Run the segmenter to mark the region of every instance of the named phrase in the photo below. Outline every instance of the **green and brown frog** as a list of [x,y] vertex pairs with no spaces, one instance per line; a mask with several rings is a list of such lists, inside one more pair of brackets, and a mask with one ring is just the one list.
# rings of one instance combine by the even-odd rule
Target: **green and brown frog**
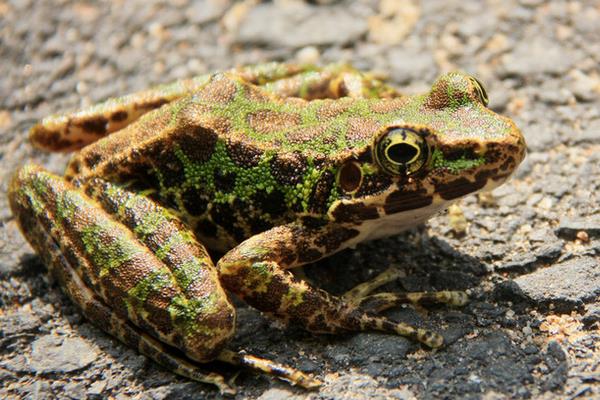
[[[370,294],[374,289],[399,277],[393,268],[340,296],[332,295],[291,274],[290,269],[316,261],[361,242],[392,235],[424,221],[459,198],[479,190],[489,190],[503,183],[525,156],[525,140],[513,122],[488,110],[485,88],[471,76],[458,72],[442,75],[424,95],[404,96],[380,80],[344,65],[318,67],[271,63],[198,77],[108,101],[73,114],[48,117],[31,129],[31,139],[36,146],[53,151],[76,151],[63,178],[34,165],[23,166],[15,175],[9,189],[10,204],[24,235],[87,318],[112,335],[176,373],[218,386],[224,393],[234,391],[219,374],[204,372],[198,364],[216,360],[258,369],[311,389],[321,382],[294,368],[225,348],[235,331],[236,313],[226,292],[234,293],[250,305],[278,319],[318,333],[376,330],[406,336],[433,348],[443,345],[442,335],[392,320],[380,313],[401,303],[426,300],[462,306],[467,300],[464,292]],[[214,264],[207,249],[224,255]]]

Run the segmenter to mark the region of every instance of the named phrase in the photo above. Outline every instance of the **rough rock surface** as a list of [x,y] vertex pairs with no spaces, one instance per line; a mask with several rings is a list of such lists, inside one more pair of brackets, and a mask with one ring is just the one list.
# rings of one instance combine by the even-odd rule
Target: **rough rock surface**
[[[231,347],[284,361],[319,376],[326,384],[311,394],[272,379],[241,371],[235,382],[241,398],[260,399],[514,398],[571,399],[600,398],[598,375],[600,348],[598,287],[600,176],[600,3],[590,0],[519,0],[491,1],[463,0],[255,1],[209,0],[80,2],[69,0],[0,2],[0,261],[0,398],[183,399],[219,397],[214,388],[179,378],[101,332],[85,320],[64,295],[18,232],[6,201],[7,182],[14,169],[30,159],[60,173],[69,156],[40,153],[27,144],[27,130],[37,119],[155,84],[236,65],[275,60],[321,63],[347,61],[388,76],[408,93],[426,90],[438,74],[455,68],[471,72],[487,85],[493,109],[514,119],[526,136],[530,153],[512,180],[489,196],[468,196],[460,204],[468,225],[465,235],[455,235],[447,214],[434,217],[427,225],[400,236],[364,244],[306,268],[306,274],[323,288],[339,294],[395,263],[404,269],[407,275],[387,290],[469,289],[472,301],[464,308],[397,309],[389,313],[393,318],[438,330],[450,344],[435,353],[403,338],[373,333],[350,334],[336,337],[312,335],[294,327],[282,330],[254,311],[240,304],[237,336]],[[215,364],[214,368],[231,378],[238,371]]]

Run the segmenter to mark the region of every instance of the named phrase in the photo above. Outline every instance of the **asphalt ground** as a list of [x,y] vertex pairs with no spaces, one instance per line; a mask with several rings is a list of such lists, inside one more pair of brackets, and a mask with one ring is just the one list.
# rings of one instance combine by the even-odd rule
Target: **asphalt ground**
[[[0,398],[184,399],[220,397],[214,388],[175,376],[108,336],[86,321],[46,273],[45,269],[18,231],[5,199],[8,178],[16,168],[30,159],[60,174],[69,156],[40,153],[27,144],[27,131],[35,121],[51,113],[69,111],[111,97],[180,78],[246,64],[276,61],[327,63],[345,61],[380,74],[409,94],[426,90],[438,74],[457,68],[473,74],[486,84],[493,109],[514,119],[526,137],[529,155],[511,180],[491,194],[465,197],[456,213],[438,215],[425,225],[402,235],[358,246],[305,269],[309,278],[332,293],[341,293],[395,263],[407,273],[387,290],[457,289],[470,291],[471,301],[465,308],[400,308],[389,313],[391,317],[442,332],[450,345],[434,353],[404,338],[370,332],[333,337],[309,334],[295,327],[282,328],[240,303],[238,333],[231,347],[273,358],[319,376],[325,383],[321,389],[310,393],[269,378],[242,371],[235,380],[239,399],[431,399],[442,398],[491,399],[518,398],[555,399],[600,399],[600,266],[600,2],[524,0],[375,1],[233,1],[221,0],[156,2],[138,1],[0,1],[0,368]],[[231,377],[238,371],[216,364],[213,368]]]

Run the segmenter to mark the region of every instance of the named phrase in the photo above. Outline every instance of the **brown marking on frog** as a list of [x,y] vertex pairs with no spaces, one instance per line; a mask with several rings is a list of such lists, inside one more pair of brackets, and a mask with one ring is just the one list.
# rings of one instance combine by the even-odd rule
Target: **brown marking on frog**
[[276,313],[281,307],[283,298],[288,292],[289,288],[287,282],[284,278],[284,275],[289,274],[289,272],[279,271],[281,272],[272,274],[270,281],[267,287],[267,292],[260,294],[257,296],[252,296],[251,304],[256,307],[254,304],[259,304],[263,307],[257,307],[266,312],[271,312]]
[[[110,295],[104,300],[108,303],[116,310],[119,315],[127,318],[128,312],[126,301],[128,298],[128,292],[155,270],[159,267],[158,264],[149,262],[149,256],[146,252],[135,255],[118,266],[108,270],[108,273],[98,279],[98,285],[102,288],[103,292]],[[89,265],[93,269],[87,274],[99,277],[99,272],[103,265]]]
[[288,129],[298,125],[301,122],[300,115],[295,113],[282,112],[269,110],[259,110],[247,115],[247,122],[252,129],[259,133],[267,134]]
[[234,190],[236,182],[236,178],[237,176],[235,172],[227,172],[220,169],[215,169],[213,173],[213,180],[216,191],[224,194],[232,192]]
[[64,136],[70,133],[68,128],[64,128],[64,135],[60,132],[47,129],[47,128],[39,124],[31,129],[30,134],[30,140],[36,147],[52,151],[66,151],[79,148],[83,145],[84,141],[81,139],[76,139],[70,138],[68,139]]
[[81,164],[81,160],[78,158],[72,160],[69,164],[68,168],[69,172],[65,175],[76,175],[80,173],[82,168]]
[[497,175],[497,169],[490,170],[479,171],[475,177],[475,181],[473,182],[463,176],[447,182],[440,182],[435,184],[435,190],[443,199],[448,200],[454,199],[475,192],[484,187],[487,182],[489,177]]
[[315,315],[314,313],[308,324],[308,329],[312,331],[313,332],[331,332],[329,331],[331,330],[327,328],[331,325],[327,323],[327,319],[326,318],[322,312],[319,313]]
[[226,105],[232,102],[238,90],[236,82],[222,74],[217,74],[212,77],[210,81],[206,86],[196,93],[195,97],[201,101],[210,104],[217,104]]
[[[217,133],[213,129],[202,126],[190,126],[182,125],[170,134],[170,139],[175,144],[179,145],[183,152],[187,154],[191,161],[199,163],[206,162],[213,156],[218,137]],[[164,147],[170,149],[169,145]]]
[[383,125],[379,122],[369,118],[362,118],[354,117],[348,119],[348,122],[346,136],[346,140],[351,143],[359,142],[363,142],[373,137],[373,136],[381,127]]
[[202,120],[202,125],[219,133],[223,135],[229,134],[233,131],[230,119],[214,115],[211,114],[211,111],[202,111],[203,105],[198,106],[194,105],[187,108],[188,115],[190,116],[190,120],[192,125],[199,123],[194,121]]
[[143,307],[147,312],[145,319],[154,326],[156,331],[164,335],[170,335],[174,330],[173,323],[169,309],[172,300],[178,293],[177,289],[170,285],[166,285],[157,290],[151,290],[143,303]]
[[270,159],[270,170],[271,174],[280,185],[295,185],[301,181],[303,176],[307,169],[307,161],[306,156],[299,152],[289,153],[277,153]]
[[324,218],[307,215],[306,216],[302,216],[300,219],[302,226],[306,227],[308,229],[317,229],[327,225],[328,221]]
[[113,122],[121,122],[127,119],[128,117],[128,112],[124,110],[120,110],[113,112],[110,117],[110,120]]
[[341,227],[334,227],[329,229],[323,234],[319,236],[315,240],[315,244],[321,247],[325,247],[327,253],[331,253],[337,249],[345,242],[357,236],[360,232],[356,229]]
[[431,205],[433,201],[433,197],[427,194],[426,189],[406,190],[400,189],[390,194],[386,199],[384,206],[384,211],[389,215],[394,213],[416,209]]
[[[306,93],[302,96],[308,100],[322,99],[326,99],[332,97],[341,97],[331,90],[333,89],[336,90],[330,86],[331,78],[330,76],[324,76],[320,79],[311,81],[306,91]],[[303,85],[301,81],[300,89],[301,93],[303,90]]]
[[[168,185],[168,187],[178,187],[183,184],[185,180],[184,167],[181,161],[170,146],[158,141],[142,150],[146,160],[146,162],[152,170],[156,172],[156,176],[161,176],[161,181]],[[192,149],[187,146],[181,146],[181,150],[190,158],[196,156],[202,158],[208,157],[208,152],[200,149]],[[130,166],[123,162],[114,163],[115,173],[121,171]],[[190,139],[189,142],[194,142],[194,139]],[[110,161],[107,166],[111,164]]]
[[[94,300],[86,302],[83,308],[85,316],[97,326],[102,327],[109,327],[113,325],[111,321],[113,312],[100,300],[94,295]],[[137,348],[138,342],[138,337],[135,335],[129,335],[130,330],[123,331],[123,339],[127,345]]]
[[189,187],[181,192],[181,199],[186,212],[192,216],[197,216],[202,215],[206,212],[209,202],[209,201],[205,194],[202,190],[195,187]]
[[355,194],[358,197],[362,197],[376,194],[380,193],[388,188],[392,184],[392,180],[390,176],[386,174],[368,174],[363,176],[363,178],[360,187]]
[[[183,288],[187,296],[192,298],[196,297],[200,298],[211,294],[218,291],[218,280],[214,266],[207,253],[206,256],[202,257],[198,255],[196,257],[200,265],[196,272],[196,274],[187,287]],[[184,260],[184,257],[180,257],[181,260]],[[174,270],[176,273],[177,269]],[[176,264],[181,265],[183,264]]]
[[84,132],[100,136],[107,134],[108,123],[108,119],[103,116],[95,116],[93,117],[86,117],[74,119],[72,124],[77,127],[81,128]]
[[241,81],[240,83],[242,87],[243,94],[246,99],[255,105],[263,103],[267,103],[273,101],[275,97],[271,94],[262,90],[254,85]]
[[252,197],[250,203],[256,208],[262,211],[262,213],[268,213],[271,217],[275,219],[284,215],[287,210],[287,207],[285,203],[285,195],[280,189],[275,189],[270,192],[267,192],[263,190],[257,190]]
[[332,216],[336,222],[359,222],[367,220],[380,218],[377,208],[374,206],[370,206],[360,203],[339,203],[332,212]]
[[[162,259],[164,263],[174,270],[175,270],[182,265],[193,260],[194,258],[199,260],[208,258],[208,255],[201,244],[193,242],[190,243],[178,241],[170,245],[168,250]],[[161,237],[155,236],[146,241],[150,242],[155,239],[160,242],[156,243],[153,247],[158,250],[168,242],[170,238],[178,234],[176,233],[181,231],[178,229],[174,229],[170,236],[166,234]]]
[[245,224],[243,221],[240,225],[240,215],[239,210],[244,208],[245,204],[240,204],[240,199],[235,199],[233,205],[228,203],[217,203],[213,204],[211,209],[209,212],[213,222],[219,226],[239,243],[248,237],[244,229]]
[[142,111],[150,110],[158,108],[167,103],[168,103],[168,100],[163,98],[156,98],[152,99],[147,99],[140,102],[138,102],[134,103],[134,110],[144,110]]
[[354,103],[351,101],[347,101],[343,100],[325,100],[321,106],[317,111],[317,118],[320,120],[328,120],[339,116],[346,112],[352,105]]
[[231,139],[231,138],[226,141],[226,150],[230,158],[237,166],[242,167],[249,168],[257,166],[261,160],[263,154],[263,150],[256,146],[238,139]]
[[424,103],[424,107],[431,109],[442,109],[446,108],[450,106],[450,99],[448,96],[448,85],[447,81],[443,80],[439,81],[433,86]]
[[322,213],[326,212],[326,208],[332,188],[335,183],[335,177],[333,173],[327,170],[322,172],[318,180],[314,186],[313,190],[308,201],[308,209],[318,213]]
[[294,144],[298,144],[307,143],[311,141],[320,139],[323,135],[326,130],[326,126],[322,125],[316,125],[314,126],[297,128],[293,129],[286,133],[286,138],[290,143]]
[[515,158],[509,155],[508,155],[504,161],[500,166],[499,169],[503,171],[511,171],[514,169],[514,165],[516,164]]
[[298,255],[298,263],[308,263],[313,262],[323,257],[325,255],[320,251],[312,246],[308,243],[304,241],[300,242],[297,247]]
[[380,114],[385,114],[393,112],[401,109],[405,106],[407,101],[405,98],[400,97],[398,98],[388,99],[376,101],[370,103],[370,109],[374,112]]
[[278,257],[279,259],[279,264],[283,266],[285,266],[292,265],[295,261],[297,257],[297,256],[296,252],[292,249],[288,247],[283,247],[285,248],[280,249]]

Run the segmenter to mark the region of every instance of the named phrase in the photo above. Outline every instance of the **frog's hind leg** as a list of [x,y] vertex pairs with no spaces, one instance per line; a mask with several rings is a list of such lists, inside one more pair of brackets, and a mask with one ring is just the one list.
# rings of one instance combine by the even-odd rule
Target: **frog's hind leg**
[[[348,331],[378,330],[409,337],[433,348],[443,345],[443,337],[431,331],[401,323],[362,309],[360,305],[343,297],[337,297],[310,285],[305,281],[296,278],[288,269],[317,260],[341,248],[354,237],[358,236],[359,232],[351,228],[329,226],[312,228],[293,223],[288,225],[272,228],[243,242],[224,256],[217,264],[222,283],[249,304],[264,312],[286,321],[294,322],[313,332],[322,333],[334,333]],[[355,290],[354,294],[366,295],[372,288],[367,284]],[[371,286],[379,286],[394,274],[390,274]]]
[[[206,74],[187,79],[183,79],[153,87],[149,89],[110,99],[72,113],[50,115],[30,129],[30,140],[37,147],[47,151],[62,152],[76,151],[112,133],[120,130],[131,124],[145,114],[164,105],[201,90],[210,80],[212,74]],[[302,73],[315,68],[306,66],[302,67],[289,64],[271,63],[233,69],[227,72],[239,77],[246,82],[261,86],[279,80]]]
[[409,292],[405,293],[387,292],[370,295],[371,292],[384,285],[392,282],[404,276],[401,270],[396,267],[390,267],[371,280],[358,285],[344,294],[343,298],[352,304],[366,311],[378,313],[393,307],[403,304],[409,303],[417,305],[438,304],[447,304],[453,306],[462,306],[466,304],[468,300],[467,294],[462,291]]
[[[28,165],[19,170],[11,182],[9,190],[10,205],[23,233],[71,298],[91,321],[129,345],[138,348],[140,352],[177,373],[204,382],[215,384],[224,392],[232,391],[218,374],[205,373],[182,355],[203,363],[217,359],[235,329],[235,312],[219,282],[216,271],[204,248],[175,216],[143,195],[128,191],[125,187],[94,178],[78,187],[36,166]],[[319,382],[296,370],[267,360],[256,359],[255,366],[242,356],[235,365],[245,365],[261,371],[269,367],[275,375],[309,387]],[[176,347],[182,356],[171,354]]]
[[61,152],[68,152],[78,150],[112,133],[124,128],[140,118],[144,114],[199,90],[209,82],[211,76],[208,74],[189,79],[183,79],[167,84],[157,86],[150,89],[111,99],[69,114],[58,114],[47,117],[30,129],[30,140],[35,146],[48,151]]
[[112,309],[107,306],[86,286],[61,254],[55,243],[48,237],[47,249],[54,249],[48,252],[50,260],[46,260],[45,264],[50,266],[53,276],[57,277],[67,294],[81,309],[85,317],[108,333],[112,335],[131,348],[137,349],[140,353],[148,356],[167,370],[196,381],[217,386],[222,394],[234,395],[237,391],[227,383],[223,376],[216,373],[205,371],[186,359],[173,354],[173,349],[169,349],[159,341],[139,329],[124,318],[116,314]]

